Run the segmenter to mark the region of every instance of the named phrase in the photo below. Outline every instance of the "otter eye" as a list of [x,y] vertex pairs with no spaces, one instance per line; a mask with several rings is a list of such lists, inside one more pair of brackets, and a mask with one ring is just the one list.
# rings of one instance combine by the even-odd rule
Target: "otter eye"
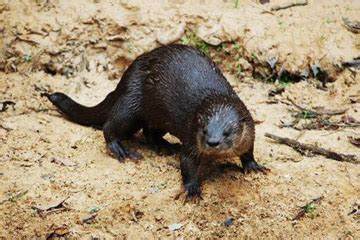
[[227,130],[223,132],[223,136],[225,137],[229,137],[231,133],[231,131],[229,130]]
[[203,131],[202,131],[205,136],[208,132],[207,129],[203,129]]

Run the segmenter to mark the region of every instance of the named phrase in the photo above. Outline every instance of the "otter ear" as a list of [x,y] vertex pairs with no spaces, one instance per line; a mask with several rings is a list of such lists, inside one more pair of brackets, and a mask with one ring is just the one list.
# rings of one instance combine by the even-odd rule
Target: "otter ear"
[[238,120],[241,124],[241,122],[245,122],[246,121],[247,115],[240,115],[239,118],[239,120]]

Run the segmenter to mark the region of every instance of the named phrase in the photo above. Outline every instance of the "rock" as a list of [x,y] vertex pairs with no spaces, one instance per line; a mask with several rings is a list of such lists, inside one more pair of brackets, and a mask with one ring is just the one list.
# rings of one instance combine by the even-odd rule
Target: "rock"
[[168,225],[169,230],[172,231],[176,231],[182,228],[183,225],[182,224],[174,223],[176,224],[172,224]]
[[208,28],[204,26],[199,27],[198,31],[197,32],[197,36],[205,42],[211,45],[216,46],[220,44],[223,40],[221,37],[222,34],[223,36],[223,31],[222,27],[218,24],[217,24],[210,28]]
[[224,223],[225,226],[228,227],[232,225],[233,225],[234,221],[234,219],[233,218],[229,218],[225,220]]
[[72,161],[68,159],[60,159],[54,158],[50,161],[53,163],[59,164],[60,165],[69,167],[73,167],[78,165],[77,163]]
[[157,41],[162,44],[165,45],[172,43],[178,40],[182,37],[185,32],[186,23],[182,23],[178,25],[170,31],[164,32],[163,30],[159,30],[157,37]]

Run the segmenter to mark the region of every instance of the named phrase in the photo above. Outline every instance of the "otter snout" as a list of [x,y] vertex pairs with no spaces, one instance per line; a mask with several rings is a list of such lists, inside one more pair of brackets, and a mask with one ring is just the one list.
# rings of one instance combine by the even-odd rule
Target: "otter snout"
[[219,140],[215,139],[209,139],[206,141],[206,145],[209,147],[215,147],[219,146],[220,142]]
[[204,148],[209,150],[214,149],[221,149],[223,150],[228,148],[231,147],[232,143],[231,139],[229,139],[227,133],[225,135],[223,129],[221,126],[217,126],[213,127],[213,126],[208,127],[207,129],[203,131],[203,140]]

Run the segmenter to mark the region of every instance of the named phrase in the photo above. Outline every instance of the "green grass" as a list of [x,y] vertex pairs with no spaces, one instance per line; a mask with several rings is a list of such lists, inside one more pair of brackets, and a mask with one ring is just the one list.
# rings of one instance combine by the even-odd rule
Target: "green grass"
[[131,54],[135,51],[134,50],[133,44],[132,46],[131,44],[127,46],[127,50],[129,54]]
[[313,111],[310,110],[306,110],[301,112],[303,120],[304,119],[308,119],[315,118],[317,117],[317,113]]
[[293,83],[293,82],[290,77],[286,74],[282,74],[279,80],[279,84],[280,86],[285,88],[286,87]]
[[209,54],[211,46],[201,39],[194,33],[191,33],[191,34],[183,36],[181,39],[181,44],[194,46],[195,47],[199,49],[201,51],[206,54]]
[[8,201],[12,202],[16,202],[17,201],[23,197],[28,193],[28,190],[21,192],[12,196],[8,198]]
[[337,22],[336,21],[336,20],[328,18],[326,18],[326,23],[328,24]]
[[234,7],[237,8],[239,7],[239,0],[234,0]]
[[32,60],[32,54],[30,53],[26,54],[24,54],[23,57],[24,61],[29,62]]
[[239,63],[238,66],[236,68],[236,76],[239,77],[240,77],[243,71],[242,67]]
[[278,23],[281,31],[284,32],[287,30],[287,26],[286,23],[285,23],[281,21],[278,22]]
[[223,43],[219,44],[219,45],[215,47],[216,51],[221,52],[222,51],[226,51],[225,47]]
[[310,214],[308,213],[313,213],[316,209],[316,205],[312,203],[309,203],[305,205],[304,208],[305,213]]
[[233,43],[232,48],[236,50],[240,49],[240,44],[238,43]]
[[305,213],[309,218],[313,219],[318,216],[320,215],[316,212],[316,205],[313,203],[309,203],[307,204],[303,207],[303,208],[305,212]]

